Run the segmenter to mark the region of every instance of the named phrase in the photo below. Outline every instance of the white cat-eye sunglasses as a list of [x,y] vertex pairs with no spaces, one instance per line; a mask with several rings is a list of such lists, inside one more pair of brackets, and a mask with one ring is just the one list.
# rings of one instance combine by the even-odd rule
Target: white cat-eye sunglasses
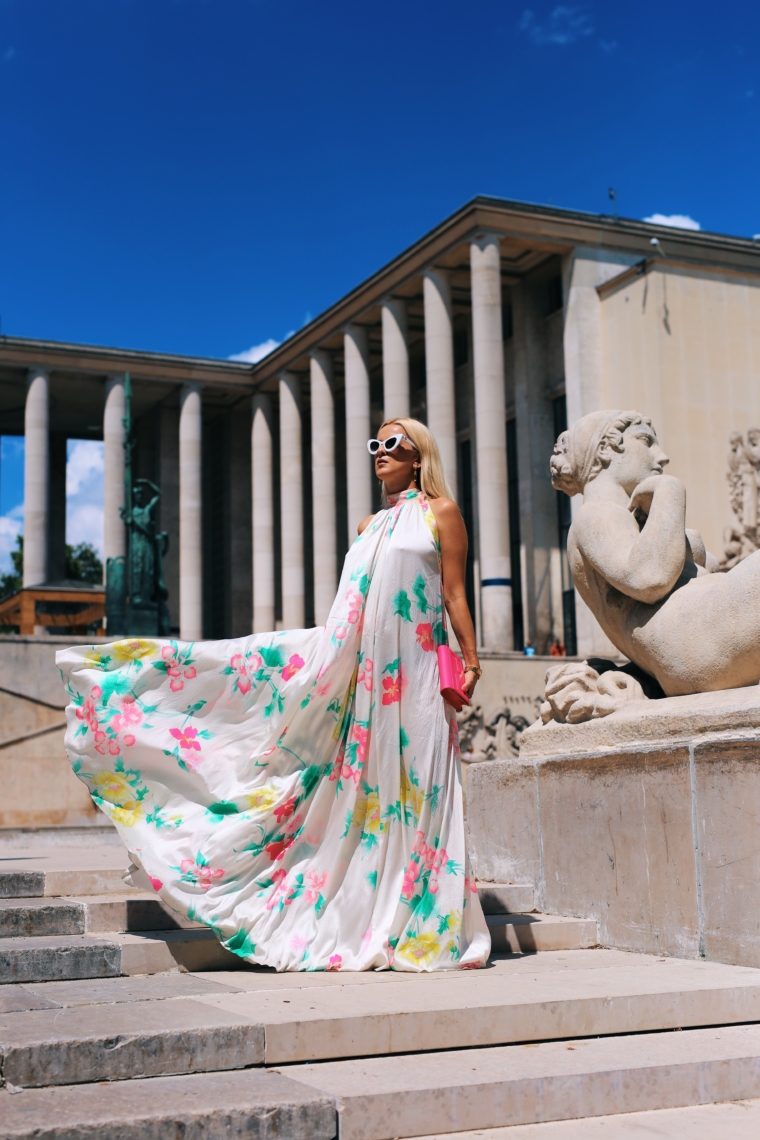
[[386,454],[390,454],[396,450],[403,441],[409,443],[411,447],[417,450],[416,445],[407,437],[401,433],[396,433],[381,441],[375,438],[368,440],[367,447],[370,455],[376,456],[382,447]]

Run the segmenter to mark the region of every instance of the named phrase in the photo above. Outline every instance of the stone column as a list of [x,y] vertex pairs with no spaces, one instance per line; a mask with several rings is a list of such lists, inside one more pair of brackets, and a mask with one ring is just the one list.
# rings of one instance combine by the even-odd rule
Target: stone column
[[253,561],[253,633],[264,633],[275,630],[275,574],[273,476],[273,441],[270,397],[263,393],[254,396],[251,436]]
[[280,376],[279,387],[280,413],[280,478],[282,577],[282,620],[284,629],[302,628],[304,623],[304,570],[301,393],[300,379],[292,374],[285,373]]
[[203,636],[202,605],[202,496],[201,491],[202,469],[201,443],[202,437],[202,405],[199,385],[189,384],[183,385],[180,400],[179,443],[179,529],[180,561],[179,575],[180,597],[180,635],[183,640],[190,641],[200,640]]
[[345,370],[346,440],[348,514],[348,535],[349,543],[353,542],[360,522],[372,512],[372,467],[366,444],[371,432],[368,335],[364,326],[350,325],[346,330],[344,338]]
[[407,306],[405,301],[400,299],[388,299],[382,305],[382,343],[383,357],[384,419],[388,419],[393,416],[408,417],[410,413],[409,370],[409,359],[407,337]]
[[482,625],[485,649],[507,650],[513,648],[512,603],[510,569],[503,340],[502,331],[500,249],[498,236],[490,234],[473,240],[470,247],[473,335],[473,349],[479,537]]
[[104,556],[103,563],[104,583],[106,579],[106,565],[108,558],[115,558],[126,555],[125,527],[120,511],[124,504],[124,470],[125,464],[123,419],[125,414],[124,376],[111,376],[106,381],[103,425],[104,445]]
[[335,463],[333,377],[333,359],[327,352],[315,351],[311,357],[311,407],[312,467],[314,594],[315,625],[325,624],[334,600],[337,586]]
[[25,413],[24,519],[24,540],[23,583],[24,587],[42,584],[47,580],[48,561],[49,503],[49,376],[41,368],[32,368],[28,372]]
[[423,277],[427,403],[427,423],[438,444],[452,493],[457,496],[457,458],[454,355],[450,282],[448,270],[429,269]]

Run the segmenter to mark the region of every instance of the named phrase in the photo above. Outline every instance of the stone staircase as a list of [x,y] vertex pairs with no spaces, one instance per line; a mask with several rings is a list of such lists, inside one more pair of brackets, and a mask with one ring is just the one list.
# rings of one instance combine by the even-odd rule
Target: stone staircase
[[285,974],[247,967],[196,924],[181,921],[155,897],[127,888],[121,877],[127,860],[122,848],[0,848],[0,1138],[4,1139],[220,1140],[240,1136],[313,1140],[391,1140],[396,1137],[487,1137],[508,1140],[689,1134],[693,1139],[760,1135],[760,1061],[760,970],[597,949],[596,923],[534,913],[532,887],[481,883],[480,892],[493,938],[494,953],[489,970],[420,975],[389,972]]

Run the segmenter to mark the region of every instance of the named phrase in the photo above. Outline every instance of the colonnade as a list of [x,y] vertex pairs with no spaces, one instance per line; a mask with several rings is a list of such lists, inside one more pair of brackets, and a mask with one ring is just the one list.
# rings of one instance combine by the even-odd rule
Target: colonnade
[[[488,649],[512,649],[512,629],[500,251],[498,236],[484,233],[470,242],[477,493],[482,641]],[[275,624],[275,555],[273,399],[279,402],[280,501],[282,627],[295,628],[304,623],[305,600],[301,377],[287,372],[280,375],[278,392],[253,396],[252,432],[253,632],[271,631]],[[311,352],[310,365],[314,612],[317,625],[326,621],[337,587],[333,360],[329,353],[316,344]],[[180,637],[189,640],[202,638],[201,393],[198,385],[186,384],[181,390],[179,428],[179,587]],[[448,270],[429,268],[423,278],[428,425],[438,441],[450,484],[457,489],[455,378],[451,289]],[[26,403],[24,586],[45,582],[49,563],[49,378],[43,369],[29,370]],[[372,471],[366,447],[371,432],[368,328],[357,323],[344,329],[346,468],[349,537],[372,510]],[[116,375],[106,381],[104,412],[104,558],[124,554],[125,534],[119,511],[123,503],[124,454],[123,450],[124,380]],[[406,301],[391,297],[382,304],[383,383],[385,416],[407,416],[410,408],[409,356]]]

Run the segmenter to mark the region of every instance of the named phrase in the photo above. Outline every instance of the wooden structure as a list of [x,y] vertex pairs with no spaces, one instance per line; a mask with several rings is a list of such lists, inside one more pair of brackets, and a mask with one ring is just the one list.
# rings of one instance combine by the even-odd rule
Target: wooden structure
[[32,635],[43,630],[52,633],[67,633],[85,635],[97,622],[96,635],[102,635],[105,610],[105,588],[101,585],[86,584],[82,586],[66,583],[23,588],[0,602],[0,630],[15,627],[21,635]]

